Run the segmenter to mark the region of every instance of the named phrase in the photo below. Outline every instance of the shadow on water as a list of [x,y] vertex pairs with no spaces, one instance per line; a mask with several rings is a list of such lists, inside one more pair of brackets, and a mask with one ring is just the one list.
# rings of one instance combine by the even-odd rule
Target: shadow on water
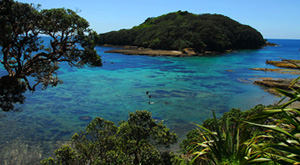
[[[6,138],[2,136],[0,147],[1,148],[0,155],[0,164],[37,164],[38,160],[42,160],[42,153],[45,153],[44,149],[40,147],[40,145],[35,144],[31,141],[26,140],[27,138],[18,137],[18,133],[15,133],[15,137],[10,140],[5,140]],[[23,104],[26,98],[24,94],[27,90],[25,83],[14,77],[2,76],[0,79],[0,120],[3,120],[4,122],[0,124],[0,128],[9,128],[12,126],[4,121],[6,121],[5,112],[14,111],[19,111],[21,110],[15,107],[16,104]],[[48,143],[46,142],[39,142],[42,143]],[[60,145],[60,144],[55,147]]]
[[25,100],[26,97],[23,95],[26,91],[27,90],[26,85],[25,83],[21,81],[14,77],[4,76],[2,77],[0,77],[0,108],[3,109],[1,110],[6,112],[9,111],[16,110],[14,104],[18,103],[23,104]]

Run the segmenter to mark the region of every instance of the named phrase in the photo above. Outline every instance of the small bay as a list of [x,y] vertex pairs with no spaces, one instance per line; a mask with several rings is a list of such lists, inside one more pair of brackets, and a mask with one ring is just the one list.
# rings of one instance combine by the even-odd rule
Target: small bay
[[[254,85],[253,81],[262,77],[295,78],[299,75],[292,75],[250,70],[249,68],[275,68],[272,66],[265,64],[265,60],[300,59],[300,40],[278,40],[272,39],[268,41],[281,45],[277,47],[267,47],[257,50],[242,50],[220,55],[210,56],[177,58],[173,57],[155,57],[135,55],[107,54],[103,52],[114,48],[96,46],[96,48],[104,63],[102,68],[71,68],[66,64],[61,64],[58,76],[64,83],[54,87],[49,87],[45,90],[38,90],[34,93],[26,92],[25,104],[15,106],[21,111],[2,112],[5,116],[0,119],[0,133],[1,149],[0,164],[2,164],[9,158],[21,159],[25,157],[39,160],[54,153],[54,149],[69,140],[73,133],[83,130],[92,119],[98,116],[115,122],[128,119],[128,113],[137,110],[149,110],[157,121],[162,121],[182,139],[188,131],[195,127],[193,123],[201,123],[206,119],[212,117],[212,109],[219,116],[232,108],[249,109],[258,104],[272,105],[281,99],[264,91],[261,87]],[[0,65],[0,76],[6,75],[4,68]]]

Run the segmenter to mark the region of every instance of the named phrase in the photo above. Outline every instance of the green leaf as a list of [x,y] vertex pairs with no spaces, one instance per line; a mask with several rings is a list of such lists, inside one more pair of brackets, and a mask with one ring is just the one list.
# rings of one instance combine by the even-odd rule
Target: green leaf
[[280,150],[286,152],[296,154],[296,155],[300,155],[300,148],[292,147],[285,146],[281,145],[271,145],[270,147]]
[[[273,117],[276,114],[282,113],[283,112],[282,109],[272,109],[270,110],[264,110],[264,111],[253,116],[251,116],[249,120],[251,121],[255,121],[265,119],[269,117]],[[283,110],[287,112],[291,111],[295,111],[295,109],[291,108],[287,108]]]
[[281,106],[281,108],[285,108],[291,104],[297,101],[300,101],[300,97],[297,96],[296,98],[292,99],[286,103]]
[[282,133],[291,137],[294,137],[292,135],[283,129],[275,125],[266,125],[254,123],[245,121],[247,123],[252,125],[256,125],[257,126],[271,129],[280,133]]
[[275,153],[270,153],[272,156],[280,158],[277,160],[282,160],[289,163],[294,164],[299,164],[300,162],[299,158],[298,160],[296,159],[290,158],[284,155],[280,155]]
[[[214,134],[215,133],[211,131],[205,127],[201,125],[197,124],[195,124],[195,125],[204,130],[208,133],[210,134]],[[202,133],[202,131],[200,129],[199,131]]]
[[[288,124],[292,124],[295,128],[298,128],[299,124],[300,123],[295,122],[299,120],[294,116],[289,113],[287,113],[284,109],[282,110],[286,118],[289,122]],[[290,109],[293,111],[291,112],[295,112],[298,110],[294,109]]]
[[249,161],[249,163],[260,163],[269,162],[273,160],[269,158],[268,158],[259,158]]
[[296,96],[296,95],[285,90],[278,88],[274,88],[277,92],[283,95],[293,99],[298,96]]

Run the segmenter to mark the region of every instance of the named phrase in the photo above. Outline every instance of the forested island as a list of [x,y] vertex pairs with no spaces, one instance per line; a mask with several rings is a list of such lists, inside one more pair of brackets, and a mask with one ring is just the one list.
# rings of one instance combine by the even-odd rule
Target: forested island
[[[129,50],[138,50],[138,47],[142,47],[140,51],[145,51],[145,48],[157,50],[174,50],[183,52],[185,54],[202,54],[206,52],[209,53],[221,53],[229,50],[252,49],[257,49],[262,47],[266,42],[260,32],[250,26],[241,24],[238,22],[228,17],[218,14],[201,14],[199,15],[187,12],[179,11],[155,17],[147,18],[143,23],[130,29],[123,29],[106,33],[100,35],[98,42],[99,45],[106,45],[104,44],[124,46],[127,45],[136,46],[136,48],[132,47],[126,49]],[[188,47],[190,51],[183,51]],[[121,52],[121,53],[130,54],[130,52]],[[136,54],[138,53],[133,52],[132,54]]]

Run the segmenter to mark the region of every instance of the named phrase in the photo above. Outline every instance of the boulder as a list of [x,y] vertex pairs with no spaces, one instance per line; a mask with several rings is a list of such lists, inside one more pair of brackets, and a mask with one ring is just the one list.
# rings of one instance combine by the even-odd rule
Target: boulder
[[192,56],[197,55],[197,54],[193,48],[184,48],[182,51],[183,54],[191,55]]

